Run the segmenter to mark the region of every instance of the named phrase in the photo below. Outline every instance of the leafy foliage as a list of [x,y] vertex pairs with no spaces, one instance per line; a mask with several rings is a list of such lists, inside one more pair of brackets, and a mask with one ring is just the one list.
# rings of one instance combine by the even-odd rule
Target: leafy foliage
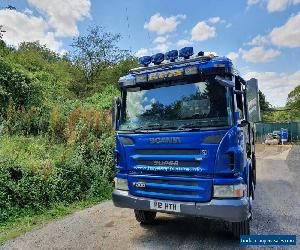
[[74,39],[72,45],[74,51],[71,57],[74,63],[81,74],[81,80],[85,85],[85,89],[80,86],[84,93],[89,92],[90,88],[97,80],[101,79],[100,75],[102,71],[113,65],[115,65],[129,57],[129,53],[125,50],[121,50],[117,45],[120,39],[120,34],[114,34],[105,31],[103,27],[99,26],[94,27],[90,28],[88,34],[85,36],[80,36]]
[[3,25],[0,25],[0,41],[1,39],[2,41],[3,35],[5,32],[4,28],[3,30]]
[[136,60],[130,56],[128,52],[120,50],[117,45],[120,36],[105,31],[100,27],[91,28],[87,35],[75,39],[73,44],[75,51],[62,56],[50,50],[37,42],[23,43],[17,48],[10,48],[0,38],[0,181],[0,223],[19,217],[27,213],[35,213],[59,204],[68,204],[79,201],[90,200],[99,200],[109,197],[114,173],[113,166],[113,150],[114,136],[111,130],[111,105],[112,97],[119,94],[115,84],[120,76],[126,74],[129,69],[137,65]]
[[259,90],[259,100],[260,108],[262,112],[267,111],[269,111],[271,108],[271,104],[267,101],[265,96],[263,92]]
[[31,73],[27,71],[20,66],[9,62],[1,58],[0,59],[0,114],[4,115],[10,101],[13,102],[17,109],[26,108],[39,103],[40,91],[36,83],[36,80]]
[[294,90],[289,93],[287,103],[287,107],[291,110],[291,114],[297,119],[300,119],[300,85],[294,89]]

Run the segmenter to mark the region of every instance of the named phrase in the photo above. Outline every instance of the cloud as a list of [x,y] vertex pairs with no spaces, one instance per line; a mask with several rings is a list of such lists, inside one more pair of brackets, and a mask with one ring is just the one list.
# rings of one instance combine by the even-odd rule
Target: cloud
[[226,55],[226,56],[233,61],[235,61],[239,56],[239,54],[235,52],[231,52]]
[[149,49],[145,48],[142,48],[138,50],[135,54],[136,57],[140,57],[144,56],[149,55],[150,52]]
[[213,24],[219,23],[223,23],[227,22],[219,17],[212,17],[208,19],[208,23],[209,22]]
[[165,43],[161,43],[159,44],[152,50],[157,51],[163,53],[167,52],[167,51],[169,47],[169,45]]
[[91,4],[90,0],[63,0],[65,1],[57,0],[26,0],[48,18],[47,22],[55,31],[55,35],[63,37],[72,36],[78,35],[79,33],[77,25],[77,22],[82,20],[87,17],[90,17],[90,12]]
[[167,42],[167,38],[162,36],[158,36],[158,38],[157,36],[153,42],[157,44],[166,43]]
[[184,47],[189,45],[193,43],[192,42],[188,40],[184,39],[180,39],[182,40],[177,41],[177,43],[176,43],[178,47]]
[[300,3],[300,0],[248,0],[247,3],[248,6],[256,5],[262,3],[260,4],[265,4],[266,2],[266,7],[269,13],[270,12],[277,12],[286,10],[289,6],[296,5]]
[[261,2],[261,0],[248,0],[247,3],[247,5],[255,5]]
[[269,43],[269,39],[265,36],[257,35],[257,36],[253,38],[250,42],[246,43],[248,45],[257,46],[261,46]]
[[278,46],[282,46],[291,48],[300,47],[300,12],[297,12],[299,13],[295,16],[290,17],[289,19],[283,26],[274,28],[271,32],[270,36],[272,43]]
[[247,51],[247,50],[240,49],[239,51],[241,54],[243,59],[244,59],[249,62],[256,63],[260,63],[272,61],[275,57],[278,57],[281,53],[280,51],[272,49],[266,49],[263,47],[254,47]]
[[186,16],[185,15],[181,15],[166,17],[161,16],[160,13],[156,13],[155,15],[151,16],[149,22],[147,22],[144,24],[144,28],[152,32],[155,32],[160,35],[174,31],[178,25],[181,21],[182,20],[186,18]]
[[209,26],[206,22],[202,21],[200,22],[198,22],[192,29],[191,33],[192,37],[191,40],[194,41],[204,41],[210,38],[212,38],[216,36],[216,31],[215,27],[211,26]]
[[[23,41],[27,42],[40,41],[41,44],[46,45],[50,49],[57,51],[62,47],[62,43],[60,41],[56,40],[54,32],[49,31],[49,27],[46,21],[41,17],[37,17],[13,10],[2,9],[4,10],[0,10],[0,22],[3,26],[6,32],[3,38],[5,42],[9,44],[14,46],[18,46]],[[28,13],[28,11],[25,12]]]
[[300,3],[300,1],[298,0],[269,0],[267,4],[267,8],[268,12],[274,12],[283,11],[289,7],[291,5],[295,5]]
[[225,27],[228,28],[230,28],[232,25],[232,23],[227,23]]
[[300,79],[300,70],[299,70],[291,74],[272,72],[249,72],[243,77],[247,80],[253,77],[258,79],[259,88],[266,96],[268,100],[272,105],[279,106],[284,106],[289,92],[293,90],[297,86],[299,85]]

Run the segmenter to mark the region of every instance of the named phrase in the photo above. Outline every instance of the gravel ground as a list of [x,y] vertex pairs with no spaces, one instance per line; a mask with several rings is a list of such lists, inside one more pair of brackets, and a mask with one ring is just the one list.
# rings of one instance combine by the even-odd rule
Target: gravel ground
[[[239,249],[239,243],[233,239],[224,222],[188,217],[177,217],[169,215],[159,214],[156,224],[151,226],[141,226],[135,221],[132,210],[115,208],[110,200],[88,209],[72,214],[64,219],[50,223],[37,230],[30,232],[3,245],[0,249],[183,249]],[[251,226],[251,234],[293,234],[300,235],[300,186],[298,182],[300,178],[300,146],[271,146],[257,145],[257,183],[256,196],[254,202],[254,216]]]

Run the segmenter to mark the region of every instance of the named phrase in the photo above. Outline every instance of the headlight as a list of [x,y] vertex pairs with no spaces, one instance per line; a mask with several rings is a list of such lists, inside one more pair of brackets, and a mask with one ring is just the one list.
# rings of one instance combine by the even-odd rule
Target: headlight
[[246,185],[244,184],[239,184],[237,185],[214,185],[214,197],[217,198],[238,198],[243,197],[246,191]]
[[119,178],[115,177],[117,178],[114,178],[115,186],[115,188],[119,190],[123,190],[128,191],[128,181],[127,179]]

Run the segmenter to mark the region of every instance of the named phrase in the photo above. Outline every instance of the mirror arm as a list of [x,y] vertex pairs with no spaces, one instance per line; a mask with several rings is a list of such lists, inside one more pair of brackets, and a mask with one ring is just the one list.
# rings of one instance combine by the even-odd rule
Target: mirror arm
[[243,95],[245,92],[240,90],[234,90],[234,93],[237,94]]
[[225,78],[218,75],[215,77],[215,80],[221,85],[226,87],[230,87],[232,88],[236,85],[235,84],[233,81],[226,79]]

